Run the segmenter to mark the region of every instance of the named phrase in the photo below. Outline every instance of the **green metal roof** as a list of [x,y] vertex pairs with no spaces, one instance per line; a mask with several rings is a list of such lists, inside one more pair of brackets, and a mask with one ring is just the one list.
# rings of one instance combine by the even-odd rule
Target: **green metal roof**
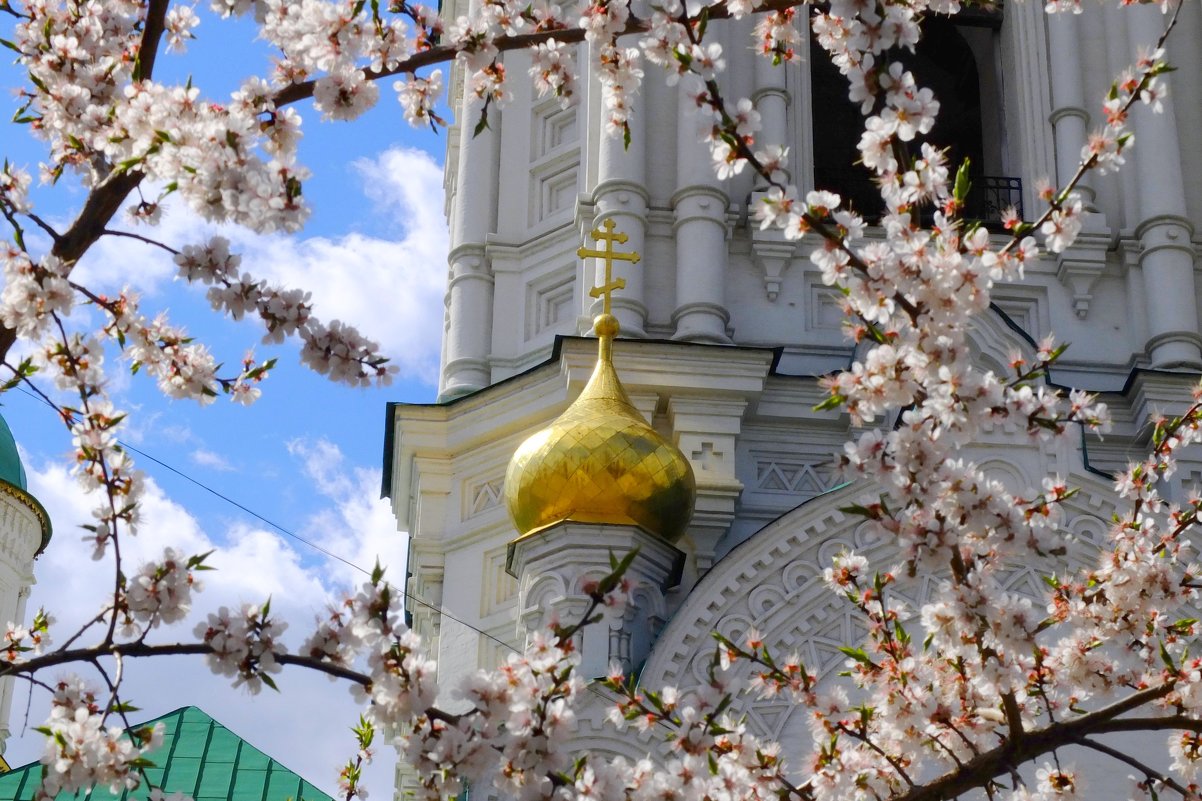
[[28,490],[25,472],[19,456],[15,440],[4,418],[0,415],[0,479],[5,481],[24,490]]
[[[246,742],[196,707],[188,706],[135,727],[162,722],[165,726],[164,745],[147,755],[156,767],[147,769],[148,779],[168,793],[181,792],[198,801],[331,801],[331,797]],[[36,762],[0,775],[0,801],[31,801],[41,780],[41,764]],[[111,793],[107,787],[96,787],[91,792],[90,801],[145,801],[149,790],[143,786],[132,792]],[[88,790],[82,790],[75,794],[61,793],[55,801],[88,798]]]

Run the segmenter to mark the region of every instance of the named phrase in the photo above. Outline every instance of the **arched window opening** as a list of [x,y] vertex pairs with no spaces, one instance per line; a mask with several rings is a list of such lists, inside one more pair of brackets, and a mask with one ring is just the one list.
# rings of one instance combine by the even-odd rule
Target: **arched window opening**
[[[905,52],[892,56],[913,72],[918,85],[932,89],[940,103],[940,112],[932,132],[909,144],[914,155],[923,141],[947,150],[952,173],[965,158],[969,159],[973,186],[964,216],[990,223],[999,221],[1004,210],[1013,204],[1021,209],[1021,180],[1002,175],[1004,143],[1001,128],[1001,97],[992,53],[997,21],[967,20],[930,17],[924,23],[924,35],[914,53]],[[857,147],[864,124],[860,109],[849,101],[847,83],[821,47],[811,38],[811,83],[815,188],[835,191],[869,220],[878,219],[883,207],[870,171],[860,164]]]

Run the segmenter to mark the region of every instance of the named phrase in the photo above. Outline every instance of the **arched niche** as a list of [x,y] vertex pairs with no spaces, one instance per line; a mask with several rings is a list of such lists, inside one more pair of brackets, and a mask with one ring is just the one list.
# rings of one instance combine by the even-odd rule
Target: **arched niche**
[[[913,52],[898,50],[879,57],[883,63],[901,61],[914,75],[918,86],[932,89],[941,107],[933,130],[910,143],[911,151],[917,157],[922,141],[947,150],[952,172],[968,158],[974,186],[968,200],[967,216],[994,223],[1011,203],[1021,206],[1021,180],[1002,176],[1006,168],[1002,88],[998,67],[1000,15],[962,15],[952,18],[930,15],[923,21],[923,37]],[[860,165],[857,145],[863,130],[863,113],[848,97],[848,83],[812,35],[810,46],[812,143],[815,187],[837,192],[870,221],[881,214],[881,200],[869,170]]]

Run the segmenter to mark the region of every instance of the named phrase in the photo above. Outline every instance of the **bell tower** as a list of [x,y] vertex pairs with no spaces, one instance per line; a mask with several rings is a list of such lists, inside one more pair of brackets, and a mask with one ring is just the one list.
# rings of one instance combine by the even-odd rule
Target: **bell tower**
[[[28,491],[26,476],[13,436],[6,422],[0,416],[0,623],[11,621],[21,624],[26,618],[26,602],[34,581],[33,560],[44,550],[51,536],[51,524],[45,509]],[[10,733],[9,724],[14,678],[0,678],[0,755]]]

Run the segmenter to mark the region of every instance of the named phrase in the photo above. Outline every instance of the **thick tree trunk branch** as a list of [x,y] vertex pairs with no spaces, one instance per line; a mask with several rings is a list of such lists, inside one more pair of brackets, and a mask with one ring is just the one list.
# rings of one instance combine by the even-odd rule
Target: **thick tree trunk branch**
[[133,75],[135,81],[146,80],[152,77],[160,41],[165,29],[165,16],[168,10],[169,0],[150,0],[144,25],[138,55],[138,59]]
[[[55,239],[51,253],[65,263],[73,263],[83,256],[100,237],[129,194],[135,189],[144,177],[141,172],[129,171],[120,173],[112,173],[89,193],[82,209],[70,227]],[[160,43],[165,30],[165,17],[169,7],[169,0],[150,0],[138,52],[138,61],[133,74],[134,81],[151,78]],[[16,340],[15,330],[0,326],[0,360],[5,359]]]
[[944,801],[985,785],[993,779],[1011,773],[1014,768],[1060,748],[1076,744],[1088,735],[1106,731],[1106,724],[1115,722],[1118,717],[1164,696],[1172,690],[1172,684],[1165,684],[1135,693],[1103,709],[1039,729],[1026,731],[1019,741],[1008,740],[1001,745],[968,761],[960,768],[898,797],[894,801]]

